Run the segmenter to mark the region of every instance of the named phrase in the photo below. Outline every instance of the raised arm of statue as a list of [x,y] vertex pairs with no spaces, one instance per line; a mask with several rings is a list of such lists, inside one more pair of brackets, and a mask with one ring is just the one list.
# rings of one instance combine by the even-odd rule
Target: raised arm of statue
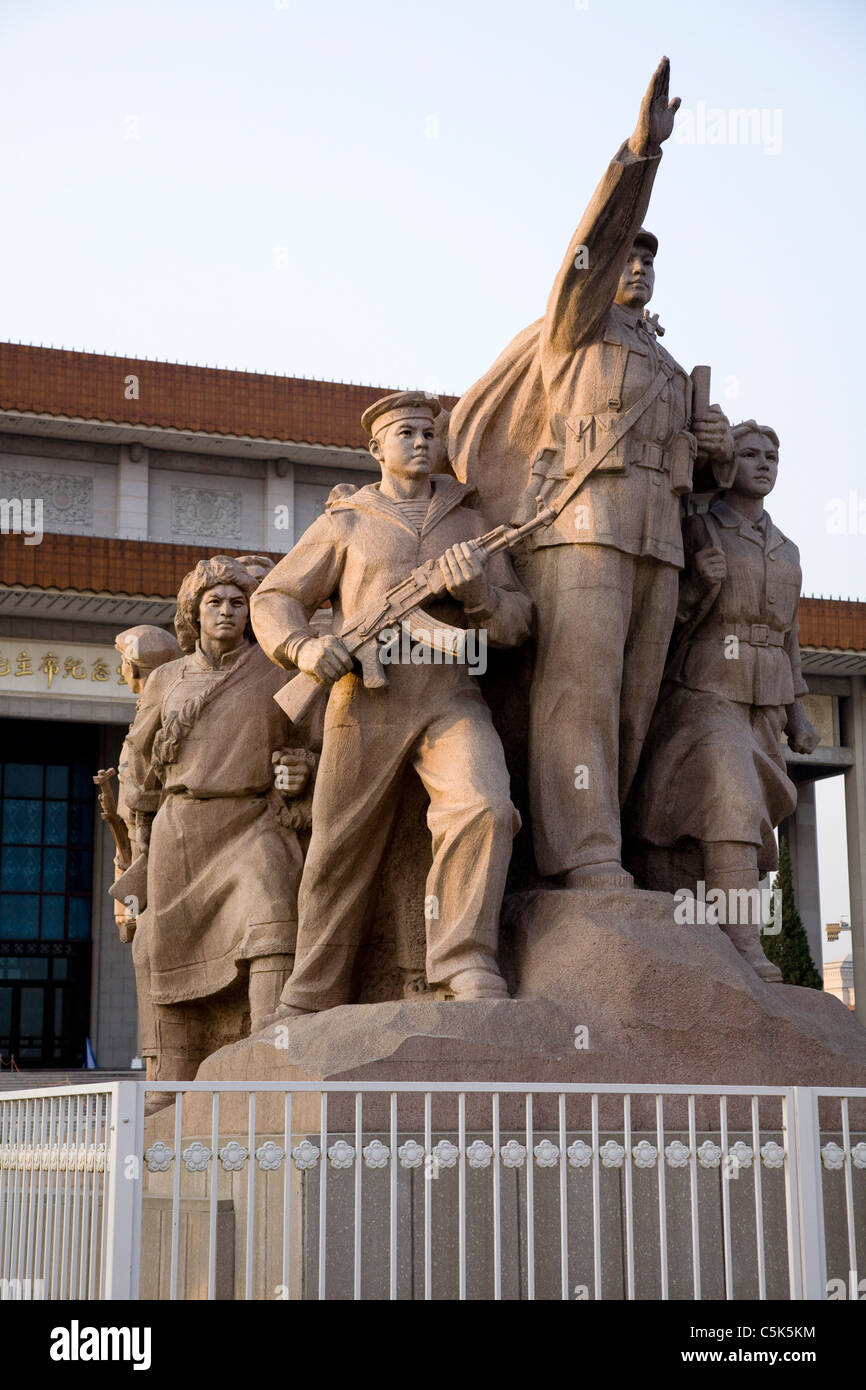
[[550,295],[541,336],[542,367],[547,354],[570,353],[593,338],[611,306],[626,259],[645,216],[661,154],[661,143],[670,136],[679,99],[668,100],[669,62],[664,58],[653,76],[642,103],[635,131],[628,141],[624,143],[606,170],[573,236]]

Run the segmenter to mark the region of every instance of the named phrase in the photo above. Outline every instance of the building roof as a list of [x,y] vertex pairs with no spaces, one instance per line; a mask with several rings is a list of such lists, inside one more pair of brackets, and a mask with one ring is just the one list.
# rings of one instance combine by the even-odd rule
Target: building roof
[[[27,545],[22,535],[5,535],[0,550],[0,584],[5,585],[168,598],[175,597],[182,579],[199,561],[217,553],[217,548],[77,535],[46,533],[39,545]],[[218,547],[218,554],[237,555],[247,552]],[[283,557],[279,554],[271,554],[275,562]]]
[[847,651],[866,651],[866,602],[853,600],[818,598],[802,598],[799,610],[799,639],[801,647],[813,647]]
[[[0,409],[83,419],[361,449],[366,450],[368,440],[359,422],[368,405],[394,388],[329,382],[9,343],[0,343]],[[456,398],[442,396],[443,404],[450,408]]]

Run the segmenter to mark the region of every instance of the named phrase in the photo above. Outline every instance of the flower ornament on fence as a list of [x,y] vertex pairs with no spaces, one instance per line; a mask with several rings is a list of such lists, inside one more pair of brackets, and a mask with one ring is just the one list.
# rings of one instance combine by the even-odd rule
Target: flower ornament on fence
[[444,1168],[454,1167],[459,1155],[459,1148],[447,1139],[443,1139],[434,1146],[432,1151],[433,1157],[439,1167]]
[[665,1156],[668,1163],[672,1168],[681,1168],[687,1166],[691,1153],[689,1147],[680,1140],[676,1139],[671,1142],[665,1149]]
[[502,1162],[506,1167],[515,1168],[522,1166],[525,1160],[527,1151],[526,1148],[515,1139],[511,1139],[506,1144],[501,1147],[500,1153]]
[[285,1150],[272,1140],[268,1140],[255,1151],[256,1162],[263,1171],[273,1171],[278,1170],[285,1156]]
[[783,1166],[786,1155],[786,1150],[775,1141],[769,1141],[760,1148],[761,1159],[765,1167],[769,1169],[779,1169]]
[[470,1167],[474,1169],[481,1169],[490,1166],[494,1151],[492,1147],[481,1139],[476,1139],[467,1147],[466,1154]]
[[352,1167],[355,1156],[355,1148],[345,1140],[339,1139],[328,1150],[328,1160],[335,1169],[347,1169]]
[[397,1149],[398,1155],[401,1166],[408,1169],[420,1167],[424,1160],[425,1154],[425,1148],[415,1140],[409,1139]]
[[729,1158],[737,1167],[747,1168],[751,1166],[754,1157],[753,1150],[742,1141],[738,1141],[729,1149]]
[[701,1167],[707,1169],[717,1167],[721,1164],[722,1150],[720,1146],[716,1144],[711,1140],[707,1139],[697,1148],[696,1156]]
[[599,1152],[603,1166],[607,1168],[618,1168],[622,1166],[625,1155],[625,1148],[614,1140],[610,1139],[601,1146]]
[[320,1157],[320,1149],[309,1140],[305,1139],[292,1150],[292,1157],[297,1169],[301,1171],[311,1170],[316,1166]]
[[390,1149],[378,1139],[374,1139],[362,1150],[364,1162],[370,1169],[381,1169],[387,1167],[390,1157]]
[[231,1140],[219,1152],[219,1157],[224,1170],[231,1172],[242,1170],[250,1152],[237,1141]]
[[212,1157],[211,1150],[199,1141],[195,1141],[183,1151],[182,1157],[184,1164],[188,1171],[195,1172],[205,1171]]
[[535,1146],[534,1151],[535,1158],[538,1166],[543,1168],[555,1166],[559,1159],[559,1150],[557,1146],[548,1139],[543,1139]]
[[150,1172],[163,1172],[168,1170],[174,1157],[174,1149],[161,1141],[157,1141],[146,1150],[144,1156],[147,1167]]

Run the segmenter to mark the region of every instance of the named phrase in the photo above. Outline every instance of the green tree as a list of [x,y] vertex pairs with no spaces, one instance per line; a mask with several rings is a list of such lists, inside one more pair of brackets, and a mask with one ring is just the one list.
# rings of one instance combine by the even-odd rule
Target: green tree
[[784,983],[820,989],[824,988],[822,978],[812,959],[807,936],[795,900],[791,857],[786,840],[780,836],[779,869],[773,887],[781,891],[781,931],[773,935],[762,933],[762,943],[765,954],[781,970]]

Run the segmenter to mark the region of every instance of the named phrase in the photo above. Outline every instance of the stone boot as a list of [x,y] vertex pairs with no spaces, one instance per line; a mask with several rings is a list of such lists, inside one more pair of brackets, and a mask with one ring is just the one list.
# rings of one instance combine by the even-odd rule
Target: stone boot
[[732,925],[723,926],[722,929],[748,964],[752,967],[761,979],[771,983],[781,983],[783,978],[780,969],[766,957],[760,943],[759,929],[752,925]]
[[495,969],[471,968],[460,971],[445,984],[435,986],[435,997],[440,1000],[477,1000],[509,997],[507,985],[501,975]]

